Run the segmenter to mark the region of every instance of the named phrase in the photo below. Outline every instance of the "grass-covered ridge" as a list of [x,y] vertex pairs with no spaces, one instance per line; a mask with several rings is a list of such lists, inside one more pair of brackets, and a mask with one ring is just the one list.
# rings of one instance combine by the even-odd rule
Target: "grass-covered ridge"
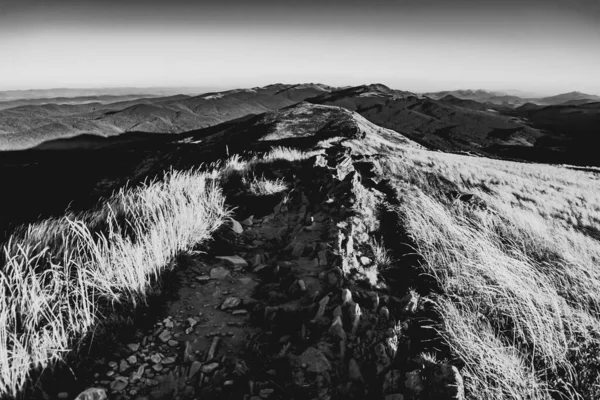
[[[438,328],[453,354],[464,362],[465,385],[471,399],[497,399],[595,398],[599,397],[600,371],[596,355],[600,340],[600,243],[594,237],[600,222],[600,184],[596,175],[559,167],[509,162],[414,150],[384,161],[384,169],[396,185],[401,201],[398,211],[405,230],[414,242],[423,258],[426,271],[434,276],[441,290],[433,298],[441,323]],[[481,201],[460,201],[455,192],[469,192]]]
[[0,395],[14,395],[26,384],[31,368],[45,367],[61,359],[74,343],[92,329],[99,317],[97,307],[99,303],[143,301],[146,293],[153,281],[177,254],[209,238],[228,216],[222,193],[216,182],[205,173],[196,171],[166,173],[164,177],[133,189],[125,189],[115,194],[92,211],[77,214],[69,213],[61,218],[43,220],[15,232],[2,250],[3,266],[0,270]]

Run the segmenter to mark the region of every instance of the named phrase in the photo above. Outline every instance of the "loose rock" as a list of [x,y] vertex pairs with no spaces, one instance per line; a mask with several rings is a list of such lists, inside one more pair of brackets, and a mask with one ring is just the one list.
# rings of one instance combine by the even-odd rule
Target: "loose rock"
[[219,366],[219,363],[213,362],[214,363],[207,364],[202,366],[201,369],[202,373],[209,374],[210,374],[216,370]]
[[243,268],[248,266],[248,263],[242,258],[238,256],[219,256],[215,258],[225,261],[234,267],[241,267]]
[[226,278],[230,275],[230,271],[226,268],[222,267],[215,267],[217,268],[212,268],[210,271],[210,278],[213,279],[222,280]]
[[236,297],[229,297],[222,303],[221,307],[222,310],[226,310],[238,307],[241,303],[241,299]]
[[106,400],[107,398],[106,392],[105,389],[99,388],[89,388],[79,394],[75,399],[76,400]]
[[331,365],[329,361],[322,352],[313,347],[309,347],[299,358],[300,363],[306,364],[308,372],[320,373],[331,370]]

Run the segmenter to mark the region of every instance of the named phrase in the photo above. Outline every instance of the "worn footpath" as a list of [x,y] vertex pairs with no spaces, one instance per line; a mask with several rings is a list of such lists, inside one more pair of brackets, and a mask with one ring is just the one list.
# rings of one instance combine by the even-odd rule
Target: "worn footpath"
[[321,399],[464,399],[462,379],[456,367],[422,353],[435,350],[424,343],[428,307],[416,273],[386,279],[383,269],[394,270],[394,259],[382,266],[386,253],[383,238],[395,236],[383,231],[395,225],[385,221],[387,208],[394,200],[385,180],[378,174],[376,156],[354,156],[350,150],[339,144],[297,166],[282,167],[276,173],[294,183],[269,213],[246,209],[222,231],[206,251],[193,254],[177,272],[184,284],[179,290],[178,299],[169,303],[165,317],[156,322],[152,330],[135,332],[136,341],[123,344],[121,352],[106,359],[90,389],[79,395],[79,399],[117,398],[122,399]]

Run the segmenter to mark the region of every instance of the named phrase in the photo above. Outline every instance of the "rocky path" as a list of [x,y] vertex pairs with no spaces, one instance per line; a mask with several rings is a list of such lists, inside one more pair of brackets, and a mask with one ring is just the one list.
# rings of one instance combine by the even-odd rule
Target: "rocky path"
[[[377,188],[386,183],[376,176],[377,164],[375,158],[353,156],[347,148],[338,145],[305,162],[305,167],[278,171],[293,182],[293,187],[267,215],[252,215],[252,210],[245,210],[229,228],[206,253],[193,256],[178,272],[184,285],[179,289],[178,299],[169,304],[166,316],[149,331],[136,333],[137,342],[124,344],[122,353],[107,359],[94,384],[95,388],[104,389],[109,398],[122,399],[321,399],[464,399],[462,379],[455,367],[420,355],[420,325],[427,307],[416,291],[408,290],[412,282],[395,283],[381,275],[380,255],[375,253],[373,238],[387,236],[381,231],[386,213],[381,212],[389,202],[389,193]],[[89,389],[98,399],[103,390]]]

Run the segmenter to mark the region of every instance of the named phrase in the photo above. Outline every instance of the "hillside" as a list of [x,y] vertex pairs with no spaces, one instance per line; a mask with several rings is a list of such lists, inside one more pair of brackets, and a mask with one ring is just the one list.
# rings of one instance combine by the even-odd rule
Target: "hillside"
[[517,96],[496,92],[492,92],[484,90],[456,90],[452,91],[447,91],[424,93],[424,95],[433,99],[439,100],[447,96],[451,96],[465,100],[470,100],[482,103],[489,103],[497,105],[506,105],[513,106],[520,105],[526,101],[522,98]]
[[[127,105],[108,116],[169,120],[172,105],[197,113],[216,101],[233,95],[236,107],[252,99],[266,108],[289,101],[294,104],[175,135],[132,132],[106,138],[86,135],[46,142],[36,150],[3,153],[0,175],[3,189],[13,195],[1,197],[4,239],[1,295],[0,344],[0,392],[25,399],[74,398],[81,392],[101,396],[158,399],[276,398],[299,400],[321,398],[406,400],[597,398],[600,370],[595,355],[600,343],[599,298],[600,222],[597,169],[529,164],[429,151],[417,142],[438,140],[437,146],[482,151],[489,142],[537,145],[541,131],[518,122],[540,123],[557,114],[595,125],[596,105],[523,107],[511,116],[451,96],[438,101],[376,85],[339,89],[276,86]],[[64,108],[45,107],[47,114],[70,113]],[[320,93],[307,101],[298,100],[316,89]],[[497,134],[500,129],[515,129],[514,136]]]
[[74,105],[62,104],[29,105],[0,111],[0,150],[19,150],[33,147],[47,141],[82,135],[115,136],[126,132],[179,133],[210,126],[251,114],[257,114],[288,106],[330,90],[327,86],[314,84],[298,85],[289,85],[277,84],[261,88],[234,90],[191,97],[182,95],[165,97],[147,98],[104,104],[98,102]]
[[[125,135],[105,140],[131,139],[92,151],[7,152],[1,176],[15,178],[2,186],[17,195],[27,187],[46,193],[30,206],[38,212],[51,203],[56,209],[30,225],[11,230],[0,275],[14,290],[4,293],[0,332],[0,349],[11,357],[0,358],[3,393],[22,392],[21,398],[73,398],[81,392],[100,396],[161,399],[282,398],[297,400],[317,398],[450,399],[596,398],[600,375],[595,354],[600,342],[600,321],[597,314],[600,279],[594,271],[600,258],[597,172],[456,155],[427,150],[393,130],[375,125],[358,112],[396,102],[419,104],[411,94],[392,93],[393,100],[380,95],[386,88],[374,87],[347,92],[336,100],[347,101],[354,92],[357,112],[338,106],[305,102],[175,136],[156,134],[156,142],[142,140],[143,134]],[[68,205],[67,193],[79,196],[66,213],[56,211]],[[24,281],[44,289],[31,296]],[[61,347],[78,349],[66,354]],[[24,313],[35,306],[39,313]]]
[[439,100],[416,96],[409,93],[365,86],[360,86],[337,91],[309,99],[312,103],[336,105],[356,111],[373,123],[393,130],[429,148],[457,152],[463,151],[490,156],[499,156],[503,158],[541,162],[600,165],[590,152],[598,125],[598,108],[592,103],[569,106],[539,106],[527,103],[515,109],[463,99],[447,94]]
[[367,87],[360,86],[310,99],[313,103],[338,105],[356,111],[375,124],[394,130],[428,147],[448,151],[472,150],[485,153],[490,146],[518,144],[525,146],[533,146],[535,142],[542,134],[517,120],[506,117],[484,105],[478,106],[476,102],[447,97],[439,101],[428,98],[420,98],[411,94],[385,90],[367,90]]
[[532,97],[512,95],[501,92],[494,92],[482,90],[456,90],[452,91],[447,91],[424,93],[424,96],[439,100],[447,96],[451,96],[465,100],[471,100],[483,103],[488,103],[497,105],[508,106],[512,108],[521,106],[528,102],[540,105],[578,104],[583,104],[589,102],[596,102],[600,101],[600,96],[582,93],[575,91],[552,96],[542,97]]

